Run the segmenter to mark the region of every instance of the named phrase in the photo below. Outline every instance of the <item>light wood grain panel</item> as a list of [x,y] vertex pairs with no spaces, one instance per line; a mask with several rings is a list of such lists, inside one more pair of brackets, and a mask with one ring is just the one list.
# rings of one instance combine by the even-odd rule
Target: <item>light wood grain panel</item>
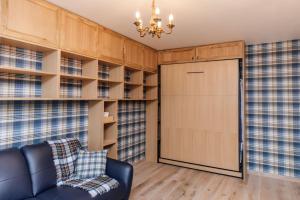
[[134,171],[132,191],[131,190],[130,200],[151,200],[155,199],[164,200],[217,200],[297,200],[300,198],[300,183],[291,181],[253,175],[250,175],[248,180],[244,181],[238,178],[229,177],[195,170],[157,163],[143,161],[134,165]]
[[152,72],[155,72],[157,69],[157,52],[154,50],[148,47],[144,47],[144,70]]
[[239,170],[238,149],[238,60],[228,60],[226,61],[220,61],[196,63],[170,65],[162,66],[162,96],[161,100],[162,118],[161,151],[161,157],[181,161],[203,165],[237,171]]
[[181,49],[175,49],[160,51],[158,55],[158,63],[161,64],[171,64],[180,63],[193,62],[195,59],[195,48],[183,48]]
[[158,114],[158,102],[156,101],[149,101],[151,102],[146,102],[146,160],[148,161],[157,162],[157,134]]
[[244,41],[238,41],[236,42],[229,42],[217,44],[207,45],[201,46],[196,48],[196,60],[199,61],[216,60],[231,59],[240,58],[244,58]]
[[49,45],[54,47],[58,46],[59,36],[59,24],[58,20],[59,14],[59,8],[50,4],[45,1],[33,0],[1,0],[1,20],[2,30],[4,35],[19,39],[36,43],[44,45]]
[[144,62],[143,57],[143,52],[144,48],[143,45],[132,40],[126,39],[125,42],[124,49],[125,65],[131,67],[137,68],[138,69],[142,69],[143,67]]
[[99,27],[99,36],[98,46],[99,58],[102,60],[120,64],[124,64],[124,56],[123,52],[124,44],[124,37],[121,35],[103,27]]
[[60,47],[65,50],[77,53],[84,55],[93,57],[97,57],[98,31],[98,25],[79,16],[71,13],[61,9],[60,16]]

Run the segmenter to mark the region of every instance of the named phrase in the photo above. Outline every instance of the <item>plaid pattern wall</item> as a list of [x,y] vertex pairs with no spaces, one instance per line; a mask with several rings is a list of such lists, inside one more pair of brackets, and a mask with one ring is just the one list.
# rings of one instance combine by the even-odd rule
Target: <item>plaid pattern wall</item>
[[82,75],[82,69],[83,61],[72,58],[61,57],[61,72],[67,74],[78,75]]
[[132,163],[141,160],[145,158],[145,138],[146,126],[145,122],[146,118],[146,106],[144,101],[119,101],[118,116],[118,158],[122,161],[126,161]]
[[260,172],[300,178],[300,40],[294,40],[292,41],[260,44],[256,45],[248,45],[246,49],[246,83],[246,126],[248,134],[248,167],[250,171]]
[[61,97],[70,98],[74,97],[79,98],[82,96],[82,82],[81,80],[65,79],[61,79],[60,86],[60,95]]
[[101,83],[98,85],[98,97],[103,98],[109,98],[109,91],[110,87],[108,83],[103,82],[99,82]]
[[110,67],[106,64],[100,64],[98,67],[98,76],[99,78],[104,80],[108,80],[110,76],[109,71]]
[[24,145],[39,143],[48,140],[53,140],[61,138],[72,137],[79,138],[83,146],[87,146],[88,116],[88,105],[86,101],[75,102],[71,101],[36,101],[32,102],[24,101],[0,101],[0,149],[4,149],[12,147],[20,147]]
[[[0,97],[39,97],[42,95],[41,80],[41,76],[34,76],[17,74],[5,73],[0,73]],[[42,52],[32,51],[27,49],[9,46],[0,44],[0,66],[21,68],[38,70],[42,70],[42,66],[43,54]]]

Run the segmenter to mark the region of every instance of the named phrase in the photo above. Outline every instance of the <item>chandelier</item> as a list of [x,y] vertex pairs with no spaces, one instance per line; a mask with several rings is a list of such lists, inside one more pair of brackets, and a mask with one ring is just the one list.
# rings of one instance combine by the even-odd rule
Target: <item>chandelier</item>
[[140,13],[137,10],[136,15],[136,20],[134,23],[135,26],[140,35],[140,37],[144,37],[147,33],[153,37],[158,36],[156,37],[161,38],[161,34],[163,33],[167,34],[171,34],[174,27],[175,27],[174,22],[174,18],[172,14],[169,15],[169,21],[167,25],[168,29],[168,31],[165,31],[162,27],[162,21],[160,17],[159,18],[160,10],[159,8],[155,6],[155,0],[153,0],[152,3],[152,14],[150,19],[149,28],[148,26],[144,27],[143,24]]

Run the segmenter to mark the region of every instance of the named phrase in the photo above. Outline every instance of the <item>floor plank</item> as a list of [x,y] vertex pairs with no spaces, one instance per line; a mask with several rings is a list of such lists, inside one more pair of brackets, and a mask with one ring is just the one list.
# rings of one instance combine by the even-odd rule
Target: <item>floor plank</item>
[[300,183],[287,181],[254,175],[249,176],[248,181],[244,183],[241,179],[225,176],[189,169],[168,165],[143,161],[134,165],[134,174],[133,185],[130,200],[203,200],[259,200],[300,200]]

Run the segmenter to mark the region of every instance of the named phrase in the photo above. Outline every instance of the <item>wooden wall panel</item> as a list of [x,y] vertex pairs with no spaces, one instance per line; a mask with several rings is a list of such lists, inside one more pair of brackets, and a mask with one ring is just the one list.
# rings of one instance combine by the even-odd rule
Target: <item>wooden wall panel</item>
[[124,49],[124,38],[123,36],[103,27],[99,27],[99,46],[98,44],[99,57],[101,60],[115,62],[113,63],[123,64],[124,62],[123,47]]
[[60,47],[64,50],[73,52],[84,55],[93,57],[97,57],[98,32],[98,25],[79,16],[63,10],[61,11],[60,22],[61,29],[60,32]]
[[58,33],[59,24],[58,20],[59,14],[59,8],[55,6],[44,1],[32,0],[1,0],[1,23],[3,34],[4,35],[18,39],[36,43],[55,47],[58,45],[59,37],[59,31]]
[[232,170],[239,171],[238,125],[238,60],[228,60],[226,61],[221,61],[181,64],[162,66],[162,84],[161,107],[162,118],[161,145],[161,157],[163,158]]

